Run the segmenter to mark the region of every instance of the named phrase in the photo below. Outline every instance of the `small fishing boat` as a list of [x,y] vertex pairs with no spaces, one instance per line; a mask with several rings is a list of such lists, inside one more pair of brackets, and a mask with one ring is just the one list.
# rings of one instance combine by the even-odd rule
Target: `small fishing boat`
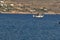
[[40,18],[44,17],[44,15],[42,14],[36,14],[34,15],[33,16],[33,17]]
[[33,17],[40,18],[44,17],[44,15],[33,15]]

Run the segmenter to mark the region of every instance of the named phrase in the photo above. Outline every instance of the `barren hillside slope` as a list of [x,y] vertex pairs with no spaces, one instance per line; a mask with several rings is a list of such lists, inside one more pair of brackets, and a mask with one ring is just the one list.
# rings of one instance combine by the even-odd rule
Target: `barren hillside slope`
[[60,12],[60,0],[11,0],[11,1],[19,3],[23,3],[26,4],[24,3],[31,4],[33,5],[31,6],[39,7],[43,7],[50,8],[52,10],[56,12]]
[[[47,11],[49,12],[60,13],[60,0],[4,0],[8,2],[7,5],[9,2],[14,2],[14,4],[16,4],[16,7],[15,7],[15,5],[13,6],[13,8],[16,8],[17,7],[17,9],[19,9],[20,10],[19,12],[21,11],[21,9],[19,9],[20,7],[17,5],[22,4],[23,5],[23,10],[22,11],[24,10],[24,8],[27,9],[30,11],[32,9],[36,8],[37,9],[45,8],[48,9]],[[28,7],[25,5],[28,4]],[[31,4],[30,6],[29,4]],[[32,8],[30,9],[30,8]],[[4,6],[3,6],[4,7]],[[29,8],[28,7],[29,7]],[[25,10],[26,11],[26,10]],[[40,12],[40,11],[39,12]]]

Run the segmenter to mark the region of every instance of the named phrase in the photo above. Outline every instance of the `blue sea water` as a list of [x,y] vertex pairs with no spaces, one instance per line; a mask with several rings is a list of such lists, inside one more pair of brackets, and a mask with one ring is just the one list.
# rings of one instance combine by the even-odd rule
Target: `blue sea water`
[[0,14],[0,40],[60,40],[60,23],[59,25],[60,19],[60,15],[46,15],[42,18],[33,18],[32,15],[28,14],[23,15],[25,14],[20,15],[22,14],[18,15],[19,14]]

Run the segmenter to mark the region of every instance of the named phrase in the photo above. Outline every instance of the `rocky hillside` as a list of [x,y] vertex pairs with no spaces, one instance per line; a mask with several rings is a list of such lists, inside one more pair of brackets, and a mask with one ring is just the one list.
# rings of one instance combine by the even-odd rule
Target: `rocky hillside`
[[[41,12],[42,7],[44,9],[49,9],[46,11],[56,13],[60,13],[60,0],[4,0],[7,1],[6,4],[4,3],[5,4],[0,3],[1,4],[4,6],[2,6],[0,8],[1,8],[5,11],[8,11],[5,9],[7,8],[9,12],[10,11],[19,12],[21,11],[24,12],[22,11],[27,12],[25,11],[31,12],[29,11],[33,10]],[[12,8],[12,10],[10,6],[11,4],[12,2],[14,5]],[[8,5],[7,6],[6,8],[4,5]],[[22,8],[21,6],[22,4]],[[10,2],[11,2],[11,3],[10,3]]]
[[10,0],[17,3],[30,4],[32,4],[32,6],[37,7],[45,7],[50,9],[55,12],[60,12],[60,0]]

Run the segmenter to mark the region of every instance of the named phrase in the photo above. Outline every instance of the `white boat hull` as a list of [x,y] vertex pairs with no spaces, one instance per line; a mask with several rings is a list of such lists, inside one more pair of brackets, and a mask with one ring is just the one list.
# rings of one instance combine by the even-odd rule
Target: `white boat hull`
[[40,18],[44,17],[44,15],[33,15],[33,17]]

